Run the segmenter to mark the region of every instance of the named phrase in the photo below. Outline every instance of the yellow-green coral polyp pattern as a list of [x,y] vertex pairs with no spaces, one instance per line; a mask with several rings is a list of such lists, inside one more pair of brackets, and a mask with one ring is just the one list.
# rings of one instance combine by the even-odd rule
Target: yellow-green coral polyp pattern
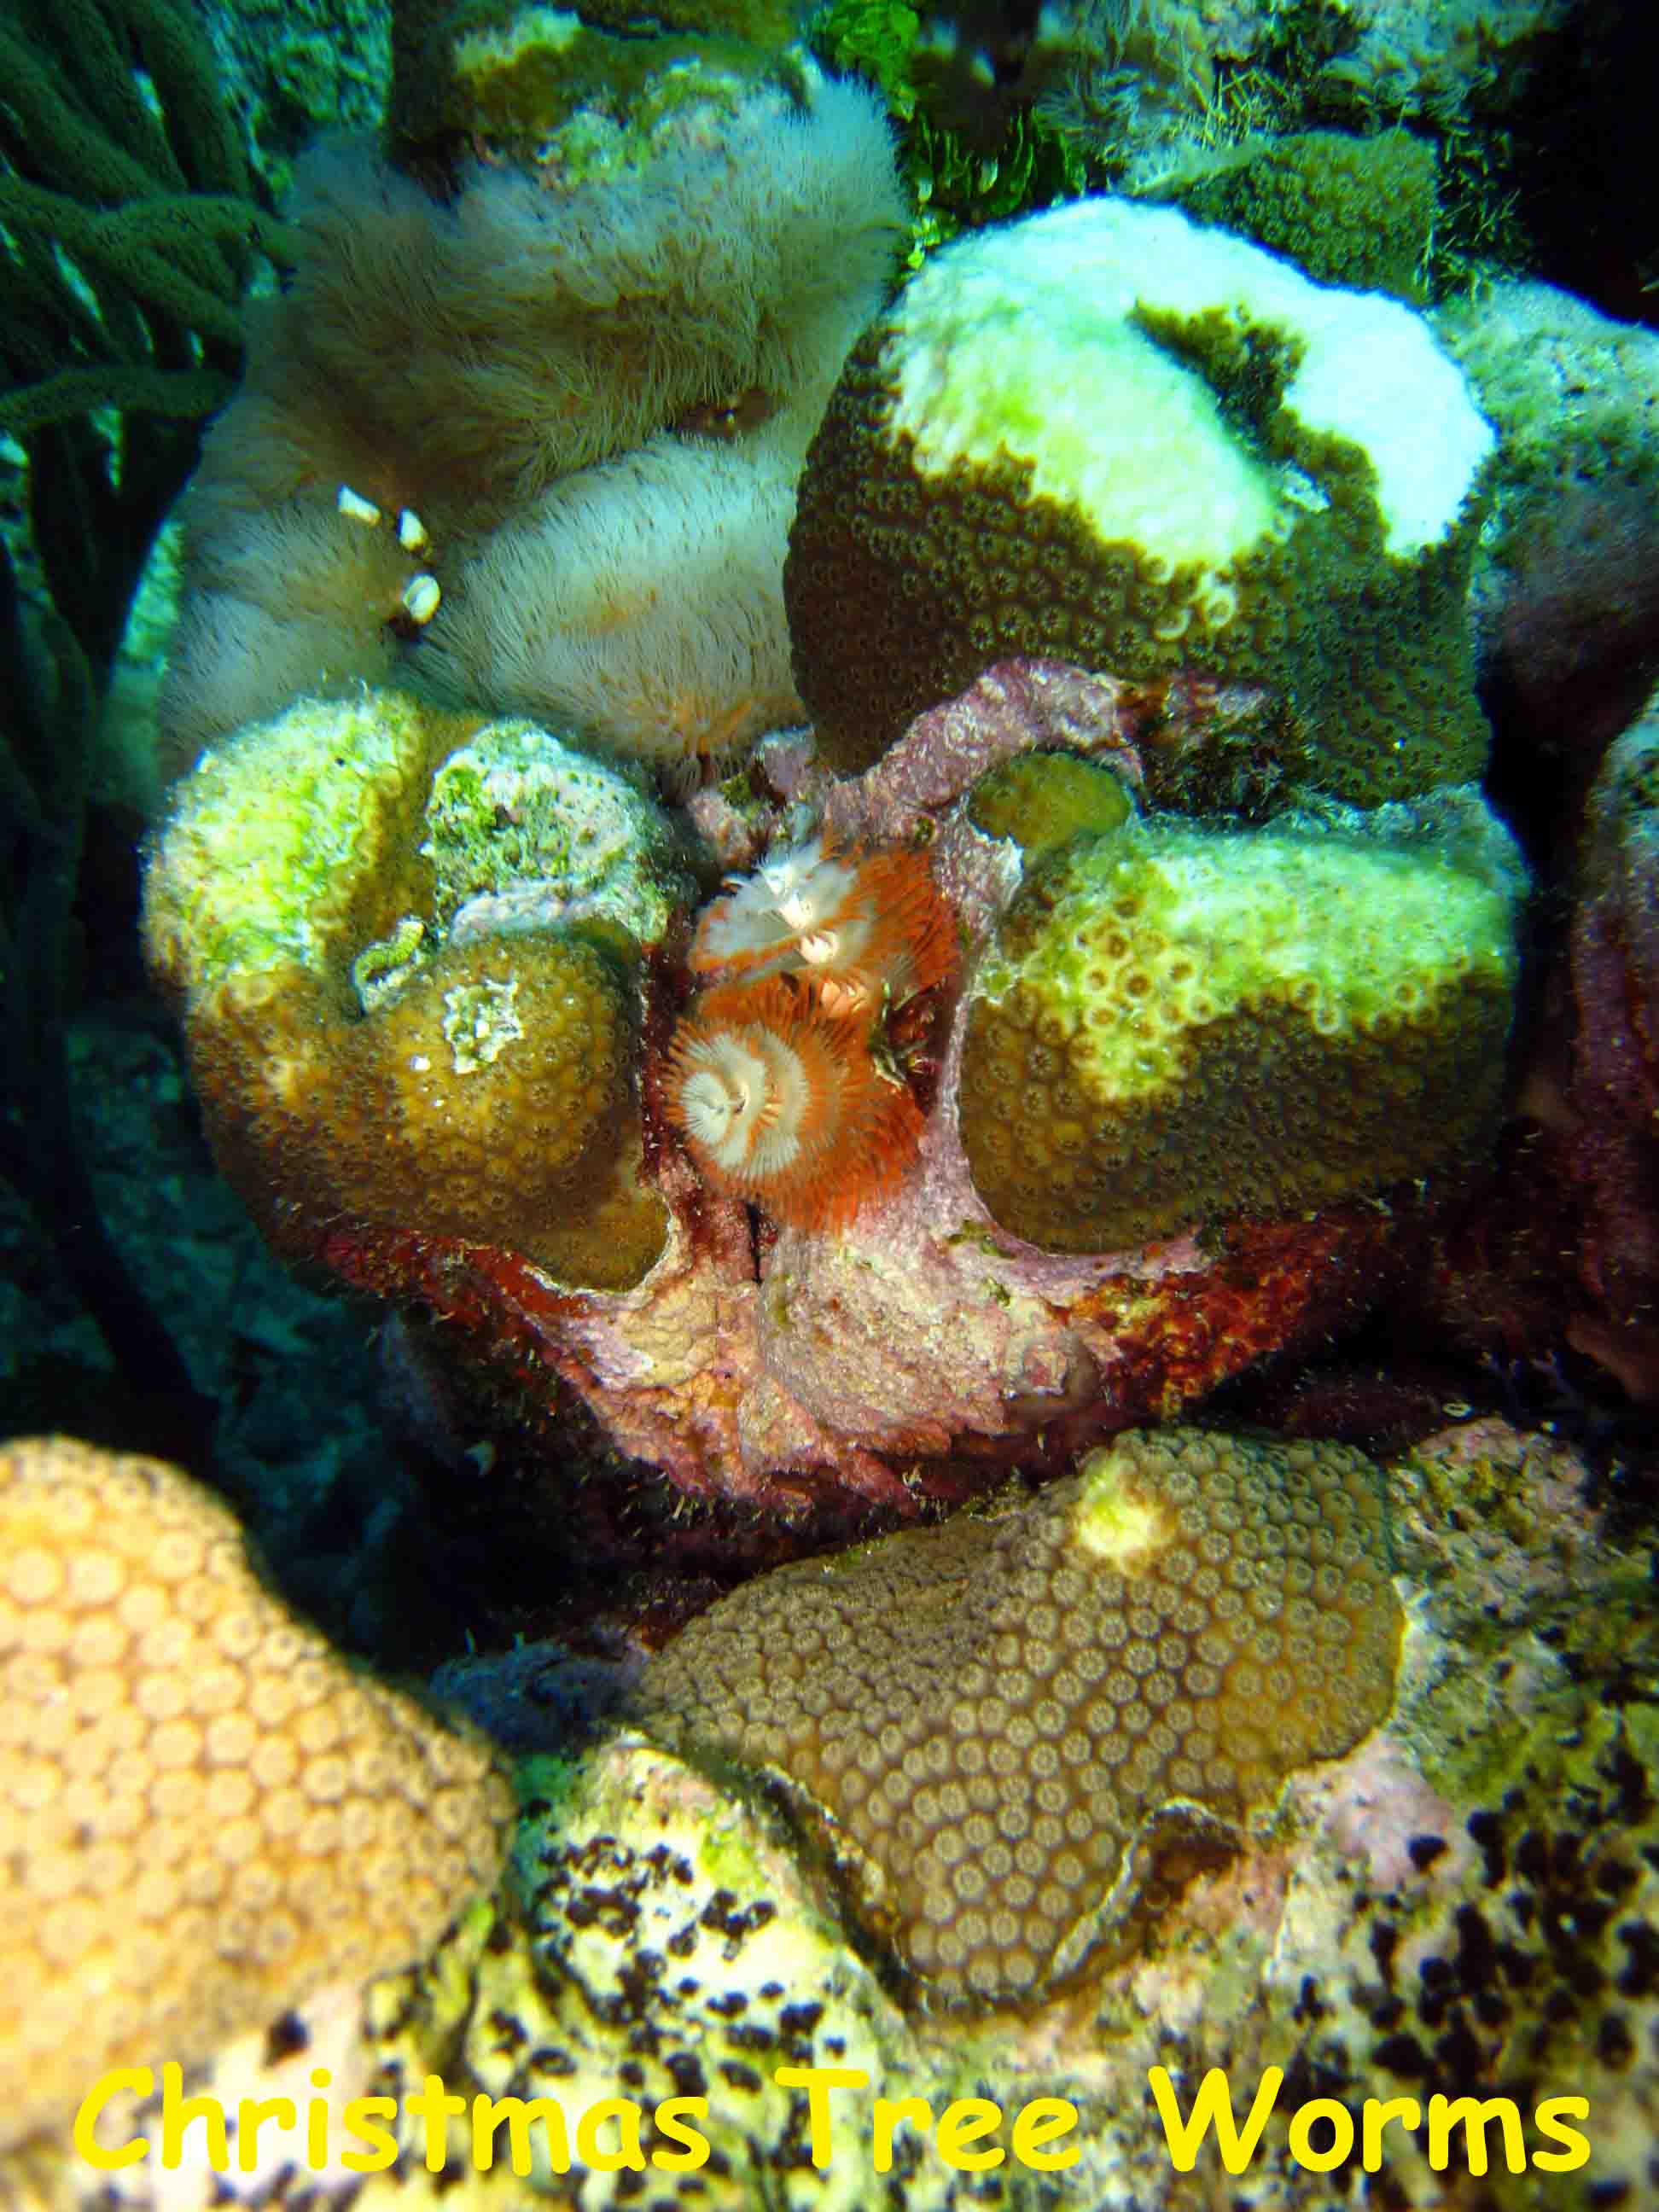
[[432,713],[401,694],[366,692],[355,701],[307,701],[204,753],[175,796],[174,810],[147,873],[144,922],[146,954],[158,978],[182,996],[213,990],[230,975],[270,970],[295,959],[320,975],[337,960],[337,939],[374,895],[364,888],[404,872],[403,850],[412,843],[433,762],[477,722]]
[[[665,927],[678,890],[660,817],[629,785],[531,726],[434,712],[397,693],[365,693],[351,701],[306,701],[210,750],[179,786],[145,881],[144,938],[152,970],[181,1005],[195,1085],[220,1165],[279,1249],[305,1258],[333,1222],[467,1239],[520,1254],[569,1284],[618,1290],[639,1282],[660,1251],[666,1227],[661,1201],[641,1182],[634,991],[626,964],[561,923],[563,906],[623,938]],[[519,927],[446,944],[440,929],[466,901],[507,906],[516,893],[532,901]],[[610,804],[597,823],[584,811],[598,791]],[[494,842],[477,825],[506,817]]]
[[1164,823],[1075,845],[1027,882],[979,974],[966,1036],[959,1126],[977,1189],[1000,1224],[1048,1249],[1100,1252],[1139,1243],[1243,1209],[1287,1212],[1352,1196],[1430,1171],[1480,1134],[1497,1105],[1516,957],[1507,887],[1424,848],[1319,830],[1212,833]]

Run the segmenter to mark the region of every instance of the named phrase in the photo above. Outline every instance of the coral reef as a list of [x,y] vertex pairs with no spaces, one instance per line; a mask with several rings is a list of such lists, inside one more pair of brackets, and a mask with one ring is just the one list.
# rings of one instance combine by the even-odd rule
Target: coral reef
[[[1127,1952],[1103,1948],[1076,1981],[1013,2008],[908,2002],[890,1975],[890,1935],[848,1928],[817,1857],[758,1791],[623,1732],[580,1755],[533,1759],[509,1876],[489,1910],[470,1912],[420,1962],[368,1985],[301,2000],[281,2034],[222,2045],[191,2078],[211,2097],[285,2094],[322,2116],[325,2154],[296,2171],[295,2133],[272,2127],[247,2174],[141,2166],[110,2177],[43,2142],[0,2171],[21,2212],[181,2212],[272,2190],[303,2211],[441,2203],[598,2212],[635,2196],[666,2206],[866,2212],[873,2188],[908,2212],[956,2212],[992,2185],[1012,2204],[1134,2203],[1171,2212],[1202,2191],[1310,2212],[1331,2203],[1333,2157],[1366,2098],[1394,2097],[1379,2159],[1387,2201],[1414,2212],[1458,2203],[1548,2212],[1573,2164],[1588,2202],[1641,2203],[1650,2181],[1656,1992],[1651,1604],[1641,1559],[1620,1553],[1584,1500],[1584,1464],[1562,1446],[1485,1420],[1454,1426],[1389,1470],[1387,1512],[1406,1624],[1393,1710],[1346,1753],[1298,1767],[1149,1893]],[[1229,1515],[1200,1484],[1188,1504],[1221,1552],[1216,1609],[1244,1565],[1240,1624],[1304,1541],[1334,1554],[1315,1575],[1316,1611],[1352,1602],[1352,1568],[1375,1589],[1382,1489],[1353,1455],[1194,1436],[1125,1441],[1109,1456],[1119,1476],[1152,1486],[1202,1466],[1237,1476],[1246,1510]],[[1244,2172],[1224,2172],[1212,2127],[1182,2169],[1147,2076],[1158,2067],[1185,2124],[1209,2068],[1224,2069],[1241,2135],[1259,2098],[1264,2121]],[[1319,1484],[1353,1510],[1353,1544],[1299,1513],[1253,1562],[1249,1498]],[[902,1772],[864,1680],[842,1666],[809,1710],[812,1729],[842,1710],[884,1772]],[[369,2090],[389,2100],[380,2172],[342,2168],[346,2100]],[[1103,1485],[1090,1528],[1119,1560],[1150,1532]],[[1086,1643],[1033,1605],[1010,1618],[1014,1645],[1063,1641],[1074,1670]],[[817,1567],[819,1606],[868,1576],[888,1547]],[[398,2107],[435,2072],[461,2107],[447,2123]],[[1399,1615],[1387,1597],[1364,1629],[1392,1664]],[[990,1540],[1043,1514],[1053,1492],[981,1525]],[[961,2161],[965,2142],[1004,2154],[982,2183]],[[119,2129],[158,2129],[154,2098],[125,2107]],[[757,1658],[781,1682],[789,1656],[774,1638]],[[896,1636],[891,1612],[873,1618],[874,1658]],[[688,2124],[708,2147],[704,2161],[681,2165]]]
[[1492,510],[1474,574],[1472,605],[1482,689],[1509,734],[1512,758],[1495,764],[1517,817],[1571,832],[1602,750],[1640,711],[1659,673],[1659,560],[1653,521],[1659,489],[1659,337],[1638,325],[1611,320],[1567,294],[1536,282],[1509,280],[1436,314],[1437,332],[1461,364],[1502,437],[1492,475]]
[[359,146],[319,150],[304,162],[293,216],[301,245],[293,285],[258,318],[243,389],[210,434],[185,511],[185,597],[160,715],[174,764],[188,763],[203,744],[308,691],[335,695],[402,674],[466,707],[549,718],[619,750],[671,762],[726,752],[796,713],[778,580],[796,471],[846,349],[876,302],[901,232],[902,209],[885,125],[868,94],[813,75],[792,92],[761,86],[741,101],[696,101],[659,116],[634,158],[595,176],[551,153],[533,170],[472,165],[446,205]]
[[1360,1455],[1337,1446],[1279,1449],[1223,1437],[1127,1434],[1025,1504],[886,1538],[824,1570],[811,1561],[759,1578],[694,1622],[646,1672],[635,1702],[643,1723],[674,1748],[770,1771],[824,1832],[861,1913],[890,1936],[908,1966],[946,2000],[1026,2000],[1078,1975],[1103,1942],[1119,1944],[1174,1865],[1215,1850],[1213,1829],[1271,1793],[1291,1767],[1347,1750],[1387,1712],[1401,1621],[1389,1584],[1378,1476]]
[[961,241],[935,257],[854,349],[815,440],[803,478],[784,578],[796,678],[827,755],[842,767],[867,766],[921,712],[1007,654],[1048,653],[1141,680],[1185,669],[1280,690],[1305,727],[1311,785],[1364,806],[1479,775],[1488,739],[1474,694],[1462,607],[1492,431],[1425,324],[1395,301],[1313,287],[1283,261],[1169,210],[1097,199]]
[[428,1951],[471,1893],[494,1886],[512,1797],[484,1747],[459,1737],[410,1700],[353,1671],[261,1586],[229,1510],[173,1468],[58,1440],[13,1444],[0,1454],[0,1663],[6,1719],[0,1776],[5,1895],[0,1949],[0,2145],[64,2122],[95,2078],[111,2067],[205,2059],[239,2030],[261,2024],[330,1981],[361,1982]]
[[1514,914],[1525,879],[1511,843],[1468,794],[1464,804],[1304,823],[1288,816],[1266,830],[1219,832],[1158,824],[1081,842],[1029,878],[977,969],[964,1047],[959,1118],[975,1185],[1000,1224],[1045,1248],[1079,1251],[1131,1244],[1243,1206],[1281,1213],[1386,1185],[1472,1152],[1496,1127],[1516,965]]
[[1361,290],[1380,289],[1413,302],[1424,298],[1424,269],[1437,222],[1436,160],[1432,145],[1397,129],[1365,138],[1334,131],[1293,133],[1253,148],[1237,162],[1179,192],[1180,204],[1196,218],[1239,234],[1291,258],[1317,282]]
[[[247,1238],[392,1310],[345,1307],[336,1373],[382,1391],[383,1446],[343,1433],[283,1461],[272,1390],[319,1340],[283,1306],[202,1371],[263,1413],[183,1472],[60,1439],[0,1449],[0,2196],[5,2212],[1053,2212],[1595,2211],[1659,2192],[1659,1806],[1651,1407],[1659,1401],[1659,716],[1652,347],[1535,283],[1480,290],[1541,205],[1533,149],[1568,146],[1625,34],[1540,0],[1085,0],[921,18],[902,0],[672,0],[648,20],[625,1],[393,0],[394,87],[382,136],[305,158],[295,281],[260,306],[252,368],[191,495],[185,611],[167,697],[172,785],[144,861],[143,951],[183,1031],[199,1124],[165,1048],[107,1054],[247,1201],[222,1253],[151,1231],[194,1358],[234,1304]],[[186,397],[233,341],[210,283],[279,236],[186,191],[132,228],[120,143],[179,154],[176,101],[222,110],[160,0],[1,1],[0,258],[74,337],[96,321]],[[55,823],[82,806],[96,657],[58,621],[32,639],[0,550],[0,633],[18,661],[3,985],[26,1022],[57,1019],[96,869]],[[102,202],[40,259],[33,140],[89,147]],[[125,429],[40,420],[31,489],[65,509]],[[151,362],[118,285],[130,246],[158,312],[210,295],[198,335]],[[1646,179],[1582,250],[1633,298]],[[287,1598],[427,1688],[348,1662],[266,1588],[268,1556]],[[32,1120],[0,1131],[7,1172],[65,1099],[28,1061]],[[153,1149],[149,1221],[183,1206]],[[77,1194],[46,1159],[41,1212]]]

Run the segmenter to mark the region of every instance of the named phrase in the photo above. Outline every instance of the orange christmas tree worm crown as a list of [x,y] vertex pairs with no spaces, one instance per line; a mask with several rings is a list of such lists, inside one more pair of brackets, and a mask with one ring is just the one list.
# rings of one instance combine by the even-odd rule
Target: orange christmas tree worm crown
[[711,991],[681,1024],[671,1053],[665,1105],[700,1170],[714,1187],[759,1206],[782,1223],[812,1230],[838,1225],[891,1188],[915,1152],[923,1118],[909,1088],[878,1071],[864,1024],[825,1014],[810,998],[779,977],[768,977],[753,984]]
[[896,851],[861,858],[839,850],[822,834],[767,861],[706,910],[690,957],[693,972],[729,981],[785,974],[815,976],[824,1012],[833,1014],[866,1011],[886,998],[895,1004],[950,977],[957,952],[951,917],[921,854]]

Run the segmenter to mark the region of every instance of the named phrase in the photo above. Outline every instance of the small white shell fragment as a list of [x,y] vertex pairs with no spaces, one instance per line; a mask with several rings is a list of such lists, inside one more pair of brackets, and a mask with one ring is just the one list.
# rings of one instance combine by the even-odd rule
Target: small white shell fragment
[[426,624],[435,613],[441,599],[441,587],[436,578],[423,572],[412,577],[405,586],[402,597],[402,605],[411,619],[418,624]]
[[370,526],[377,525],[381,519],[381,511],[378,506],[343,483],[337,492],[337,508],[343,514]]
[[399,511],[397,524],[397,534],[400,544],[405,550],[414,553],[424,551],[430,543],[429,536],[419,516],[411,509],[406,507]]

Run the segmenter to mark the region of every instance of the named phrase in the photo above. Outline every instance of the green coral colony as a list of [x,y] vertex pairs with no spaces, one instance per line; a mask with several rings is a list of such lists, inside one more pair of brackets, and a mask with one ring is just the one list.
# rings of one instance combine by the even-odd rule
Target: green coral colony
[[1516,966],[1512,915],[1522,878],[1510,841],[1476,805],[1445,801],[1427,846],[1398,833],[1430,830],[1430,810],[1402,807],[1233,831],[1162,819],[1121,834],[1078,839],[1029,876],[976,975],[964,1052],[959,1124],[976,1186],[997,1221],[1038,1245],[1084,1252],[1136,1245],[1243,1206],[1282,1214],[1405,1179],[1463,1152],[1492,1126],[1498,1103]]

